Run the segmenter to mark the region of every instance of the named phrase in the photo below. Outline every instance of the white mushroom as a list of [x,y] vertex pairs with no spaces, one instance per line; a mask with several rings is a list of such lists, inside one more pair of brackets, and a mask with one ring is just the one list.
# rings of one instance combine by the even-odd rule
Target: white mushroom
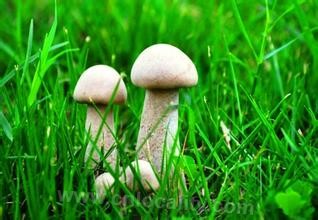
[[111,174],[107,172],[108,173],[104,173],[98,176],[95,181],[95,185],[96,197],[99,202],[102,202],[105,198],[106,195],[108,191],[112,186],[114,184],[115,180]]
[[[126,88],[123,81],[117,71],[110,67],[105,65],[96,65],[87,69],[80,77],[75,88],[73,96],[75,100],[81,103],[87,103],[88,105],[87,115],[85,124],[86,130],[90,132],[91,138],[86,150],[85,157],[85,161],[89,168],[95,168],[104,156],[111,148],[115,142],[113,135],[114,131],[113,113],[111,109],[109,111],[104,124],[102,126],[103,120],[103,116],[107,107],[107,106],[113,97],[113,103],[118,104],[124,103],[127,97]],[[106,160],[114,170],[117,162],[117,152],[115,148],[108,156]],[[96,143],[96,148],[93,142],[98,134],[99,130],[102,125],[101,132]],[[95,105],[98,110],[96,112],[94,105]]]
[[[164,173],[162,169],[165,169],[167,159],[171,158],[171,155],[180,155],[180,148],[177,135],[178,125],[178,111],[177,107],[179,100],[178,88],[185,87],[190,87],[196,85],[198,80],[197,70],[189,57],[176,47],[166,44],[156,44],[145,49],[138,57],[133,65],[131,73],[131,78],[134,85],[144,88],[146,88],[146,92],[137,144],[137,149],[141,149],[137,158],[148,161],[154,166],[156,172],[160,174]],[[175,149],[174,153],[171,149]]]
[[140,190],[140,188],[139,184],[135,178],[134,177],[134,173],[138,175],[141,184],[143,189],[148,192],[152,191],[152,190],[156,191],[159,187],[159,182],[150,163],[146,161],[142,160],[136,160],[138,161],[134,161],[131,163],[131,167],[129,166],[126,168],[125,173],[125,181],[128,188],[132,190]]

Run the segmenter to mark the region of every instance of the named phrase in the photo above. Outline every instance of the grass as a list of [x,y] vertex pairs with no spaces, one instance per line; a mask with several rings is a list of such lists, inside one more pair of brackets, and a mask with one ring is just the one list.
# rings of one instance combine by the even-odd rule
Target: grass
[[[0,48],[0,219],[97,218],[182,218],[272,219],[286,218],[295,219],[318,218],[318,118],[317,86],[318,82],[318,35],[317,16],[318,2],[314,0],[212,1],[201,0],[195,1],[102,1],[93,3],[88,1],[57,1],[56,8],[54,1],[1,1]],[[144,94],[144,90],[136,87],[131,83],[130,72],[133,62],[141,51],[148,46],[160,42],[170,43],[182,49],[195,62],[199,75],[199,83],[196,87],[180,90],[179,121],[180,144],[185,148],[178,167],[186,173],[188,188],[184,193],[184,202],[179,206],[174,203],[175,192],[163,189],[150,197],[131,192],[123,185],[116,181],[114,194],[102,204],[95,202],[93,184],[94,174],[85,168],[83,161],[88,138],[84,128],[86,106],[75,103],[71,96],[80,74],[88,67],[97,64],[108,64],[123,74],[128,93],[128,100],[125,106],[114,106],[117,148],[121,158],[121,164],[126,168],[134,157]],[[221,121],[230,131],[230,146],[226,141],[221,128]]]

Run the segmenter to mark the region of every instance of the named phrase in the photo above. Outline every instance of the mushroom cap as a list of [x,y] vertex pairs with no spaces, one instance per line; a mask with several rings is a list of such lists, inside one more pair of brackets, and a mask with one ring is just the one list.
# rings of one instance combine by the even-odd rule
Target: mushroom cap
[[[138,178],[140,178],[140,181],[144,190],[148,192],[159,189],[160,184],[157,178],[151,165],[148,161],[142,160],[132,161],[131,165],[135,170],[138,175],[137,179]],[[139,189],[138,185],[138,181],[135,180],[134,172],[132,170],[130,166],[128,166],[125,171],[125,175],[126,183],[127,187],[132,190],[134,189],[137,190]]]
[[110,189],[113,185],[115,181],[115,180],[111,174],[109,173],[103,173],[97,177],[95,181],[95,185],[96,195],[97,199],[101,201],[104,200],[104,199],[106,195],[106,191]]
[[148,89],[170,89],[182,87],[190,87],[196,85],[198,80],[198,76],[197,71],[193,63],[188,56],[179,49],[171,45],[167,44],[155,44],[145,49],[137,58],[132,68],[131,74],[131,78],[134,85]]
[[[77,101],[83,103],[108,104],[113,96],[114,96],[113,102],[117,104],[121,104],[125,102],[127,97],[127,93],[125,85],[121,77],[115,69],[106,65],[96,65],[89,68],[83,72],[78,81],[74,91],[73,98]],[[115,92],[116,87],[117,87],[116,95]]]

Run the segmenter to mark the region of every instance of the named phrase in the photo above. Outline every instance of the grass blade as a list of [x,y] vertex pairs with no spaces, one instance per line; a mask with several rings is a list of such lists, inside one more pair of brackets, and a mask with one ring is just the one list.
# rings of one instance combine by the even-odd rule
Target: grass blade
[[42,51],[40,55],[40,60],[37,66],[35,74],[32,83],[31,90],[29,94],[27,102],[29,107],[30,106],[35,102],[37,94],[41,84],[42,80],[45,75],[46,71],[48,68],[47,62],[48,56],[51,46],[52,46],[56,31],[57,27],[57,7],[55,3],[55,18],[49,33],[46,35],[43,46]]
[[7,44],[1,40],[0,41],[0,51],[2,50],[4,52],[8,55],[17,63],[19,62],[19,60],[13,49]]
[[31,19],[29,31],[28,44],[25,60],[25,62],[23,66],[23,71],[20,82],[20,85],[22,85],[24,79],[26,74],[27,68],[28,70],[29,63],[28,61],[30,57],[32,48],[33,34],[33,19]]
[[2,111],[0,111],[0,124],[2,127],[5,134],[10,141],[13,141],[12,129],[8,121],[4,115]]
[[240,126],[242,126],[243,120],[243,116],[241,108],[241,103],[239,94],[238,89],[238,84],[237,80],[236,73],[233,63],[232,55],[228,47],[227,47],[229,59],[230,69],[231,74],[234,87],[235,95],[236,100],[237,104],[238,111],[239,117]]
[[268,4],[268,0],[265,0],[266,8],[266,17],[265,28],[263,34],[261,46],[258,59],[258,64],[261,64],[264,60],[264,56],[266,44],[266,38],[267,38],[269,33],[271,20]]
[[257,61],[258,59],[258,57],[256,52],[253,46],[250,38],[248,34],[244,24],[241,17],[239,10],[237,6],[236,0],[232,0],[231,3],[232,3],[232,7],[234,11],[234,15],[238,23],[239,27],[241,30],[249,46],[253,53],[253,54]]
[[[16,68],[12,70],[6,75],[1,79],[0,80],[0,88],[2,87],[15,76],[16,71],[18,71],[22,69],[20,66],[24,66],[25,64],[25,63],[21,63],[23,64],[17,66]],[[52,46],[49,51],[51,52],[61,48],[69,44],[69,42],[67,41]],[[38,52],[33,55],[29,57],[29,59],[24,62],[27,62],[28,64],[28,65],[32,63],[38,59],[40,55],[40,52]],[[76,51],[79,49],[71,49],[73,50],[68,50],[68,52],[72,51]]]
[[273,50],[264,56],[264,60],[266,60],[274,56],[278,53],[280,52],[291,45],[292,44],[298,40],[298,38],[294,38],[296,39],[293,39],[280,47]]
[[280,141],[276,133],[267,116],[258,105],[253,97],[241,86],[241,88],[246,95],[251,104],[258,116],[260,120],[268,132],[268,134],[272,139],[274,143],[274,145],[273,147],[278,154],[280,155],[284,155],[281,148],[280,147]]
[[17,71],[13,70],[12,71],[5,75],[0,81],[0,88],[2,87],[9,81],[13,78],[16,72]]

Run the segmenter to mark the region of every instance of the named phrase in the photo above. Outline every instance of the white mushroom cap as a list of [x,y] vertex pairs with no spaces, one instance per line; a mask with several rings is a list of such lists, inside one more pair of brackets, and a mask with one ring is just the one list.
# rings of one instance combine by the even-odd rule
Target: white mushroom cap
[[[106,65],[96,65],[89,68],[83,72],[79,79],[75,88],[73,96],[76,101],[84,103],[108,104],[114,94],[114,103],[119,104],[124,103],[127,97],[127,93],[126,88],[123,81],[120,76],[116,70]],[[115,91],[117,84],[118,86],[117,93],[113,94]]]
[[167,44],[157,44],[149,47],[144,50],[137,58],[132,68],[131,77],[133,84],[137,86],[149,89],[170,89],[182,87],[189,87],[193,86],[197,84],[198,78],[197,71],[193,63],[188,56],[179,49],[171,45]]
[[96,196],[99,201],[103,201],[106,195],[106,191],[110,189],[113,185],[115,181],[115,180],[111,174],[109,173],[103,173],[96,178],[95,183]]
[[131,165],[134,169],[136,171],[137,177],[134,174],[130,166],[127,167],[125,171],[126,184],[129,189],[133,190],[133,189],[137,190],[139,189],[138,185],[138,181],[134,178],[139,178],[143,188],[147,191],[149,192],[153,190],[156,190],[160,187],[159,182],[150,163],[144,160],[139,160],[131,162]]

